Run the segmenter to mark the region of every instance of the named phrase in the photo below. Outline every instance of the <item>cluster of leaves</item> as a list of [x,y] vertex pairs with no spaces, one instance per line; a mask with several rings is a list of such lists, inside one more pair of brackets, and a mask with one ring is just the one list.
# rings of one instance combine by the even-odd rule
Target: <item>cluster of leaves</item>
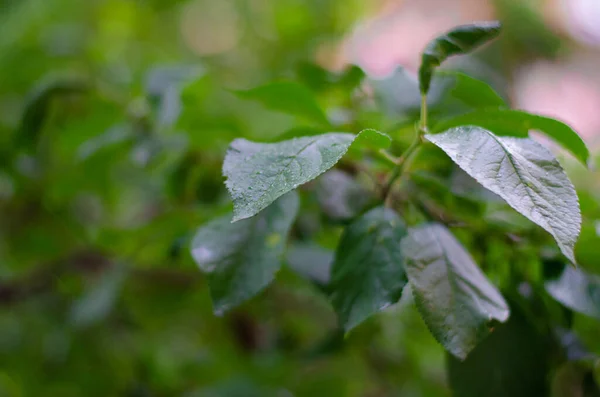
[[[523,1],[496,1],[503,21],[502,38],[482,51],[442,62],[498,33],[494,24],[471,29],[461,27],[427,48],[422,81],[401,68],[391,77],[376,81],[354,65],[336,73],[307,61],[346,33],[371,4],[360,0],[298,0],[220,2],[212,0],[124,2],[119,0],[22,0],[4,2],[0,37],[0,303],[0,395],[103,396],[442,396],[527,396],[597,395],[600,250],[600,193],[596,171],[584,169],[571,158],[558,156],[578,189],[583,224],[574,255],[579,267],[567,265],[573,216],[577,203],[556,218],[556,206],[572,198],[568,188],[553,196],[562,177],[549,154],[528,140],[529,130],[540,131],[584,162],[597,162],[569,127],[557,121],[507,108],[505,75],[533,56],[551,56],[557,45],[532,8],[527,16],[520,11]],[[502,169],[487,169],[467,155],[487,147],[486,164],[501,157],[505,146],[530,189],[516,181],[512,165],[505,161]],[[238,46],[210,56],[196,54],[196,42],[221,37],[237,36]],[[198,14],[215,16],[210,35],[189,35],[188,14]],[[222,160],[234,138],[226,159],[227,188],[223,185]]]
[[[511,315],[511,305],[487,278],[469,253],[447,227],[424,210],[425,222],[409,222],[400,215],[405,198],[395,182],[419,173],[408,168],[421,150],[431,150],[425,142],[436,145],[464,172],[486,189],[553,237],[560,251],[551,255],[552,260],[561,263],[561,256],[570,262],[558,280],[546,283],[549,294],[567,306],[592,315],[598,315],[598,280],[576,268],[575,246],[580,232],[582,220],[577,193],[565,172],[552,153],[527,135],[533,130],[540,131],[567,150],[586,167],[589,160],[588,149],[576,132],[560,121],[507,108],[500,96],[484,83],[464,75],[439,73],[436,69],[450,56],[467,53],[500,34],[500,25],[494,22],[460,26],[433,40],[423,53],[419,76],[421,100],[420,118],[414,129],[414,142],[397,156],[388,150],[396,144],[388,134],[367,128],[357,134],[333,132],[293,138],[272,143],[258,143],[239,138],[232,142],[224,160],[223,171],[233,204],[233,213],[200,227],[192,243],[192,254],[202,271],[207,273],[215,313],[222,314],[256,295],[272,282],[282,263],[288,236],[301,207],[296,189],[316,179],[334,166],[348,153],[359,161],[365,150],[380,156],[390,168],[370,199],[344,217],[344,229],[333,255],[318,259],[306,255],[303,261],[320,263],[297,263],[299,269],[318,266],[329,273],[324,290],[336,312],[342,329],[348,332],[376,313],[398,302],[409,286],[421,316],[435,338],[455,357],[466,362],[450,361],[452,379],[464,376],[472,361],[485,360],[484,347],[476,349],[501,322],[519,323],[519,309]],[[276,110],[293,113],[327,126],[328,120],[308,94],[292,83],[274,83],[241,93],[244,97],[256,100]],[[438,76],[454,78],[455,97],[460,98],[460,91],[468,92],[481,107],[472,111],[437,117],[430,128],[428,117],[428,97],[432,84]],[[335,200],[351,200],[330,190],[328,194]],[[479,395],[474,387],[457,395]]]

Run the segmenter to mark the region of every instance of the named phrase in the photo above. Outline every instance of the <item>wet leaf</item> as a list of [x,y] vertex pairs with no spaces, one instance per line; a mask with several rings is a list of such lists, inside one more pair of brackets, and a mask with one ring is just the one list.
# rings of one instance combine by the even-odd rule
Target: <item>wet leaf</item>
[[573,186],[566,174],[552,154],[542,146],[529,138],[499,137],[484,128],[467,126],[454,128],[440,134],[427,134],[426,138],[446,152],[454,162],[486,188],[499,195],[514,209],[549,232],[557,242],[562,252],[571,262],[575,263],[574,248],[580,231],[581,219],[577,195]]
[[505,322],[509,315],[508,305],[500,293],[487,279],[468,253],[449,231],[444,226],[437,224],[427,224],[410,230],[408,236],[401,244],[407,260],[406,269],[417,307],[429,329],[437,340],[451,353],[462,360],[489,334],[493,321]]
[[383,207],[376,207],[358,218],[346,228],[336,251],[334,262],[331,272],[330,298],[344,329],[348,331],[355,327],[372,315],[395,303],[400,299],[406,280],[403,255],[400,246],[400,242],[407,232],[404,223],[393,210]]
[[496,135],[503,136],[528,137],[530,130],[540,131],[558,143],[564,148],[570,152],[580,161],[587,166],[589,158],[589,152],[584,142],[581,138],[572,128],[558,120],[528,113],[523,111],[507,109],[483,109],[442,121],[432,128],[432,133],[444,131],[451,128],[467,125],[475,125],[487,129]]
[[194,237],[191,247],[192,256],[202,271],[208,274],[210,291],[215,314],[220,315],[244,302],[258,293],[271,283],[280,266],[288,234],[298,212],[299,202],[297,193],[293,192],[282,197],[256,217],[235,223],[230,222],[230,215],[223,216],[199,228]]
[[373,130],[366,130],[357,135],[345,133],[331,133],[315,136],[298,138],[276,143],[257,143],[242,139],[233,140],[226,156],[222,170],[227,179],[226,184],[234,204],[234,221],[252,217],[271,204],[277,198],[303,184],[312,180],[335,165],[348,150],[355,140],[379,147],[388,147],[391,141],[387,135]]

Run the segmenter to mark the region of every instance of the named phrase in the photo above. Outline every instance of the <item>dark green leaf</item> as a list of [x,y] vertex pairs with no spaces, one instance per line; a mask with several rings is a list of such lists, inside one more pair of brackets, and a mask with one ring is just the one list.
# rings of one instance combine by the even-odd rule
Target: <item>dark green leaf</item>
[[89,87],[85,80],[71,76],[52,79],[44,82],[38,86],[29,94],[21,120],[20,126],[16,140],[18,146],[30,146],[35,143],[47,117],[51,102],[55,97],[68,94],[79,93],[86,91]]
[[600,319],[600,277],[589,274],[580,269],[576,269],[567,265],[558,280],[546,281],[545,288],[549,294],[568,308],[586,315]]
[[383,207],[377,207],[358,218],[346,228],[337,249],[331,274],[331,292],[330,297],[342,325],[347,332],[372,315],[395,303],[400,299],[402,290],[406,283],[403,255],[400,246],[401,239],[406,235],[405,224],[393,210]]
[[500,31],[500,24],[497,22],[482,22],[457,27],[438,37],[429,43],[423,52],[421,65],[419,70],[420,92],[426,95],[429,90],[432,76],[435,69],[437,67],[450,56],[468,53],[484,43],[496,37]]
[[234,221],[247,218],[257,214],[282,195],[315,178],[335,165],[347,151],[355,140],[382,148],[388,146],[392,140],[386,135],[373,130],[366,130],[357,135],[345,133],[331,133],[315,136],[298,138],[277,143],[256,143],[243,139],[233,141],[226,156],[223,167],[223,172],[227,179],[226,183],[234,204]]
[[588,165],[589,156],[589,152],[584,142],[578,134],[571,128],[567,125],[557,120],[516,110],[504,109],[483,109],[442,121],[433,127],[432,131],[433,133],[464,125],[476,125],[493,132],[494,134],[504,136],[527,137],[530,130],[536,130],[542,132],[554,140],[570,152],[585,165]]
[[287,236],[298,211],[299,201],[297,193],[293,192],[282,197],[262,213],[254,218],[231,224],[229,215],[217,219],[200,228],[192,241],[192,255],[202,271],[209,274],[209,285],[215,313],[219,315],[242,303],[257,294],[273,280],[275,273],[279,270]]
[[580,230],[581,216],[576,192],[568,177],[552,154],[538,143],[528,138],[498,137],[491,132],[482,128],[469,126],[453,128],[441,134],[429,134],[425,137],[446,152],[454,162],[486,188],[499,195],[512,207],[520,213],[549,232],[556,240],[562,252],[571,262],[575,263],[574,249]]
[[312,93],[309,89],[302,85],[294,82],[274,82],[266,85],[243,91],[236,91],[241,98],[258,101],[268,108],[293,115],[302,117],[315,123],[321,125],[328,126],[329,122],[325,114]]
[[548,342],[548,337],[539,334],[522,313],[511,307],[511,317],[507,323],[498,325],[497,329],[476,348],[472,352],[464,362],[448,355],[448,379],[454,397],[521,397],[544,396],[548,395],[547,379],[549,375],[549,368],[551,347]]
[[508,306],[503,297],[487,279],[464,248],[444,226],[437,224],[427,224],[409,231],[409,235],[402,243],[402,249],[407,259],[406,270],[419,311],[435,338],[451,353],[463,360],[489,333],[494,320],[505,322],[509,315]]

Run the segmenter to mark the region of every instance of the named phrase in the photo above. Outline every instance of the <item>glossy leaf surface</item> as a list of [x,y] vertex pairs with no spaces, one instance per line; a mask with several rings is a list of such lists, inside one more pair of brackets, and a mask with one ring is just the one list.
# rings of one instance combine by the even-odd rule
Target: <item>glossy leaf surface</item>
[[574,248],[580,231],[581,217],[577,195],[573,186],[566,174],[552,154],[538,143],[528,138],[499,137],[484,128],[467,126],[454,128],[440,134],[427,134],[426,138],[446,152],[454,162],[486,188],[499,195],[514,209],[549,232],[557,242],[561,251],[571,262],[575,263]]
[[463,360],[489,333],[493,321],[505,322],[509,315],[508,305],[497,289],[490,283],[465,249],[445,227],[439,224],[427,224],[409,231],[409,236],[401,244],[407,259],[406,269],[418,309],[433,335],[448,351]]
[[580,161],[586,166],[589,159],[589,152],[584,142],[581,138],[572,128],[558,120],[528,113],[523,111],[507,109],[482,109],[446,120],[439,123],[432,129],[432,132],[440,132],[445,130],[463,125],[476,125],[491,131],[496,135],[504,136],[527,137],[530,130],[540,131],[558,143],[564,148],[570,152]]
[[192,256],[202,271],[208,274],[210,290],[214,310],[216,314],[222,314],[257,294],[273,280],[275,273],[279,270],[287,236],[298,211],[299,203],[298,195],[294,191],[278,200],[264,212],[254,218],[231,224],[229,215],[221,217],[200,228],[196,233],[192,243]]
[[438,37],[429,43],[423,52],[419,75],[420,89],[421,93],[426,94],[429,90],[433,72],[442,62],[451,56],[468,53],[484,43],[496,37],[500,32],[500,24],[497,22],[482,22],[473,24],[459,26]]
[[405,224],[393,210],[383,207],[377,207],[359,217],[346,228],[337,249],[331,273],[331,301],[338,314],[341,324],[347,332],[372,315],[399,301],[406,282],[403,256],[400,243],[406,232]]
[[301,185],[312,180],[334,166],[348,150],[356,139],[383,149],[390,144],[390,137],[374,130],[366,130],[357,135],[345,133],[331,133],[294,139],[277,143],[256,143],[241,138],[232,142],[224,161],[223,172],[227,179],[226,183],[234,204],[234,221],[254,216],[279,197]]

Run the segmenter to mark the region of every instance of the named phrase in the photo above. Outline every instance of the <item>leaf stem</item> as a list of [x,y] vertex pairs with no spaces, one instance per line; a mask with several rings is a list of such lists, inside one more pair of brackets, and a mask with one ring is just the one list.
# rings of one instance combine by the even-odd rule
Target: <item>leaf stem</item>
[[387,206],[389,204],[390,192],[396,180],[402,176],[405,170],[407,165],[414,155],[421,144],[421,134],[419,131],[415,139],[401,157],[397,160],[396,165],[382,193],[382,197]]
[[421,102],[420,123],[420,133],[427,130],[427,115],[428,111],[427,106],[427,95],[422,93],[421,98]]
[[382,197],[386,205],[390,206],[390,193],[394,183],[402,176],[407,166],[407,165],[419,148],[422,142],[423,136],[427,131],[427,96],[424,92],[421,96],[421,108],[419,126],[417,129],[415,139],[408,148],[396,162],[396,165],[382,193]]

